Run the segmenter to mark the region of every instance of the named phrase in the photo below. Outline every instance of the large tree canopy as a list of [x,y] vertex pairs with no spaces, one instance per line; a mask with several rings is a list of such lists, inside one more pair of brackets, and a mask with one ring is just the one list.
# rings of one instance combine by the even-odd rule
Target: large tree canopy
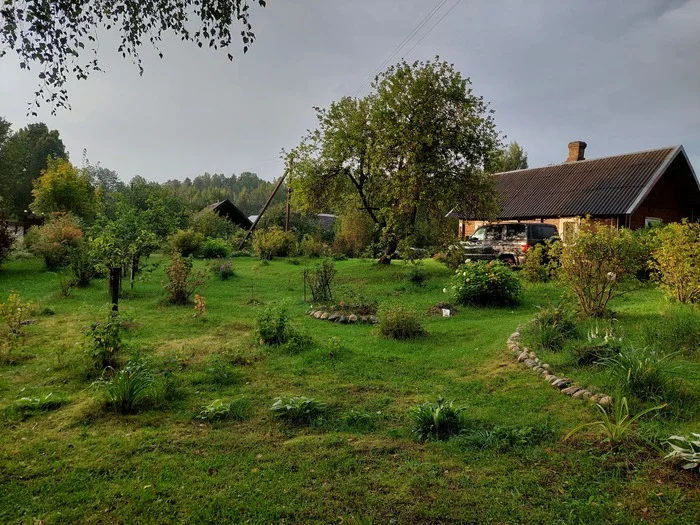
[[[0,204],[5,212],[18,217],[22,217],[32,199],[31,195],[33,183],[47,167],[47,158],[67,158],[66,150],[57,130],[51,130],[43,123],[35,123],[22,128],[14,133],[9,133],[9,127],[6,132],[7,138],[0,142]],[[8,127],[0,122],[2,128]]]
[[495,205],[492,180],[485,173],[499,154],[500,138],[487,103],[470,88],[470,80],[461,76],[451,65],[436,58],[433,62],[400,63],[378,76],[373,84],[374,92],[361,99],[344,98],[325,109],[317,108],[318,128],[307,135],[288,157],[296,204],[309,211],[324,211],[349,205],[363,209],[381,229],[387,248],[381,262],[387,262],[401,240],[413,235],[419,217],[440,221],[452,207],[481,216],[492,215]]
[[[38,106],[42,100],[51,103],[53,112],[58,107],[68,107],[68,100],[65,85],[68,77],[85,78],[93,71],[100,70],[98,59],[98,29],[116,29],[122,34],[118,52],[125,57],[129,55],[143,72],[138,52],[145,39],[157,49],[164,33],[170,32],[184,41],[190,41],[201,47],[228,49],[228,60],[234,60],[230,50],[236,23],[241,27],[240,35],[245,53],[254,39],[249,17],[249,0],[27,0],[22,1],[3,1],[0,7],[0,58],[10,49],[20,58],[20,67],[28,69],[36,64],[40,82],[33,105]],[[265,6],[265,0],[254,0],[261,6]],[[88,60],[83,53],[85,49],[90,51]]]

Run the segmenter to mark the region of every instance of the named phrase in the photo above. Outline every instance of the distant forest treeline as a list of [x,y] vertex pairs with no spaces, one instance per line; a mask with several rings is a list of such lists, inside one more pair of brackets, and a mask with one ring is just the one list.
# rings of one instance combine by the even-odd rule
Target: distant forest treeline
[[[258,214],[271,193],[275,183],[263,180],[254,173],[248,172],[230,176],[206,173],[184,181],[170,180],[164,183],[151,182],[140,176],[136,176],[126,185],[114,170],[90,163],[84,155],[81,169],[89,178],[93,186],[101,189],[102,195],[126,194],[138,188],[150,188],[149,193],[158,189],[157,193],[166,194],[180,202],[180,208],[187,212],[195,212],[211,204],[228,198],[247,215]],[[10,122],[0,116],[0,211],[17,219],[21,218],[33,200],[32,191],[35,182],[47,167],[47,158],[68,158],[68,154],[57,130],[51,130],[43,123],[32,124],[13,132]],[[281,187],[273,203],[284,202],[286,187]]]

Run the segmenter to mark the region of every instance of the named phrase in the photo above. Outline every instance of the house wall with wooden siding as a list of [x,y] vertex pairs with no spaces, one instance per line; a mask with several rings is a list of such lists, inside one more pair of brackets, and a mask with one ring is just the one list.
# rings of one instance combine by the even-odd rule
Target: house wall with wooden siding
[[666,171],[630,218],[630,229],[636,229],[645,227],[647,218],[660,218],[665,223],[678,222],[685,218],[693,221],[697,220],[700,213],[700,191],[686,165],[678,157]]

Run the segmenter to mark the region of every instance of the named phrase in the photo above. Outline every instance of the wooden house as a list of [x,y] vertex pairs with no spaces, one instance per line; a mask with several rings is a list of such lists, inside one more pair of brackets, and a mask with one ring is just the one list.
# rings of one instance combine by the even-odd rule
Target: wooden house
[[[684,218],[695,221],[700,217],[700,184],[682,145],[589,160],[584,159],[586,142],[576,141],[569,143],[569,156],[563,164],[505,172],[495,174],[500,206],[497,221],[539,221],[556,225],[564,240],[576,232],[581,218],[589,216],[594,222],[617,228],[624,227],[635,229],[657,222],[677,222]],[[459,218],[459,237],[469,237],[483,222],[452,211],[453,215]]]

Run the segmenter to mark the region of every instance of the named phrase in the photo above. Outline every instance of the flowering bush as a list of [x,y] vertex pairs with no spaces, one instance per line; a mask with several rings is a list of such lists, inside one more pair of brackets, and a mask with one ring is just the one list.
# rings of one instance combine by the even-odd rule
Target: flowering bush
[[69,265],[71,254],[78,249],[83,241],[83,233],[78,222],[69,214],[63,213],[54,213],[44,225],[32,227],[25,237],[26,246],[32,252],[43,257],[49,271]]
[[483,306],[502,306],[516,304],[520,301],[521,285],[519,278],[512,270],[499,261],[479,261],[475,262],[468,260],[458,267],[453,278],[451,289],[455,297],[455,302],[462,305]]

